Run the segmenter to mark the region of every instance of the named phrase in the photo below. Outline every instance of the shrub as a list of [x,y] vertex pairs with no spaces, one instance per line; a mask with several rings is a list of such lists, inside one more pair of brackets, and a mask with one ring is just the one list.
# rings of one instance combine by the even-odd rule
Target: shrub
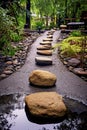
[[81,36],[81,31],[77,30],[78,31],[74,30],[76,31],[72,31],[70,35],[74,37],[78,37]]
[[35,24],[37,31],[40,27],[41,30],[43,27],[43,22],[41,21],[36,22],[36,26]]
[[0,7],[0,50],[2,50],[4,55],[11,55],[11,56],[15,54],[16,49],[11,45],[11,41],[17,42],[18,41],[21,39],[21,35],[20,37],[19,33],[16,32],[16,28],[17,29],[14,22],[14,18],[13,17],[8,15],[8,10],[6,9],[4,9]]
[[13,27],[12,17],[8,16],[7,14],[8,10],[4,10],[4,9],[0,7],[0,49],[2,49],[5,43],[6,45],[9,41],[10,43],[11,38],[10,37],[10,32],[12,25]]

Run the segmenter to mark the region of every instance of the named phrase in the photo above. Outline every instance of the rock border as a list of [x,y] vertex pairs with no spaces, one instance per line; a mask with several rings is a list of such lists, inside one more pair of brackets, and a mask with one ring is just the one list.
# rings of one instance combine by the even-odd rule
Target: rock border
[[15,72],[23,66],[26,60],[27,54],[29,51],[30,46],[33,44],[36,39],[37,37],[38,39],[39,34],[36,32],[29,32],[27,33],[29,34],[25,35],[26,33],[24,35],[25,37],[24,40],[17,43],[13,43],[11,44],[15,47],[18,47],[19,48],[17,52],[16,52],[14,56],[3,56],[0,52],[0,69],[1,67],[0,72],[0,80],[1,80],[8,77],[9,76]]

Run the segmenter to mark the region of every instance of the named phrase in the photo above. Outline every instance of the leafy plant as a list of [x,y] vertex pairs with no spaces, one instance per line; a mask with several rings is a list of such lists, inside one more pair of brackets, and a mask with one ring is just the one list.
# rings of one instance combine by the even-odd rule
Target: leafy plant
[[77,30],[71,32],[71,36],[76,37],[82,36],[81,35],[81,31],[78,30],[76,31]]
[[8,15],[9,13],[7,12],[10,12],[6,9],[2,9],[4,8],[0,7],[0,19],[1,17],[0,22],[0,50],[2,50],[4,55],[14,55],[16,50],[15,51],[14,47],[12,47],[11,43],[12,41],[17,42],[22,39],[21,35],[18,34],[16,30],[21,30],[16,28],[19,28],[15,26],[14,18],[12,16]]
[[81,47],[77,45],[70,45],[70,43],[66,42],[63,41],[60,46],[61,54],[63,54],[67,56],[72,56],[76,55],[81,51]]
[[12,19],[13,18],[7,15],[8,10],[4,10],[4,9],[0,7],[0,48],[1,50],[5,43],[6,45],[9,41],[10,43],[11,38],[10,37],[10,31],[13,25]]
[[36,21],[36,27],[37,31],[40,27],[41,30],[43,27],[43,22],[42,21],[38,21],[37,23]]
[[7,55],[13,56],[17,50],[17,48],[15,48],[9,43],[5,44],[5,46],[3,48],[3,54],[7,56],[9,56]]

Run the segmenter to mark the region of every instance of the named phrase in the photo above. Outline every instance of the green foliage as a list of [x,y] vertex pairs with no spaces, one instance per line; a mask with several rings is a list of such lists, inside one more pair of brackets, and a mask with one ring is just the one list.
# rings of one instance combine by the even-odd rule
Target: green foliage
[[5,44],[6,44],[11,41],[9,40],[11,39],[10,36],[10,31],[13,25],[12,18],[13,20],[13,18],[7,15],[8,10],[4,10],[4,9],[0,7],[0,48],[1,50],[4,45]]
[[55,27],[55,26],[54,22],[51,22],[49,28],[51,29]]
[[0,50],[4,51],[3,52],[3,54],[8,55],[13,55],[14,54],[16,50],[11,46],[11,42],[13,41],[16,42],[20,40],[21,38],[21,37],[17,31],[16,32],[17,27],[15,26],[14,19],[12,16],[8,15],[8,12],[10,12],[6,9],[4,9],[0,7],[0,19],[1,17],[0,22]]
[[15,48],[9,43],[5,44],[5,46],[3,48],[3,52],[2,53],[7,56],[8,55],[13,56],[17,50],[17,48]]
[[71,36],[76,37],[82,36],[81,35],[81,31],[78,30],[76,31],[77,30],[71,32]]
[[11,32],[10,37],[11,37],[11,41],[15,42],[19,42],[22,38],[20,34],[19,36],[16,32]]
[[71,44],[65,41],[63,41],[60,46],[61,46],[61,54],[65,54],[67,56],[72,56],[77,54],[81,51],[81,47],[75,44],[73,45],[69,45]]
[[82,49],[81,45],[82,41],[82,38],[84,37],[70,37],[72,36],[69,37],[65,39],[60,43],[54,45],[53,47],[54,51],[57,47],[58,48],[60,49],[60,53],[67,57],[68,56],[74,56],[80,53],[81,53]]
[[82,37],[69,36],[69,37],[63,40],[63,42],[67,43],[66,42],[73,44],[75,43],[76,45],[76,43],[79,44],[81,43]]
[[39,27],[41,30],[43,27],[43,22],[41,21],[37,21],[35,25],[35,27],[38,31]]

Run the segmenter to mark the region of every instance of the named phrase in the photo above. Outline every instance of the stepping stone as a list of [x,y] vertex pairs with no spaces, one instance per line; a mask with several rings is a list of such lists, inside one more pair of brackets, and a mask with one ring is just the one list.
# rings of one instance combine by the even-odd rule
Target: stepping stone
[[66,29],[67,27],[67,25],[60,25],[60,29]]
[[48,35],[47,38],[53,38],[53,35]]
[[29,82],[34,85],[42,87],[50,87],[55,85],[57,79],[55,75],[55,74],[52,73],[48,71],[40,70],[36,70],[32,71],[29,77]]
[[67,110],[67,109],[63,101],[62,96],[55,92],[36,92],[38,93],[34,93],[26,96],[25,98],[25,102],[27,106],[30,113],[34,116],[43,118],[43,117],[45,118],[50,117],[55,118],[62,117],[66,114]]
[[43,41],[53,41],[53,39],[51,38],[47,38],[43,39]]
[[48,45],[41,45],[37,47],[37,50],[48,50],[52,49],[52,47]]
[[39,50],[38,49],[37,54],[43,55],[50,56],[52,55],[52,50]]
[[35,58],[36,64],[41,65],[52,65],[52,59],[47,57],[37,57]]
[[39,44],[44,45],[50,45],[51,47],[51,42],[47,41],[44,41]]

